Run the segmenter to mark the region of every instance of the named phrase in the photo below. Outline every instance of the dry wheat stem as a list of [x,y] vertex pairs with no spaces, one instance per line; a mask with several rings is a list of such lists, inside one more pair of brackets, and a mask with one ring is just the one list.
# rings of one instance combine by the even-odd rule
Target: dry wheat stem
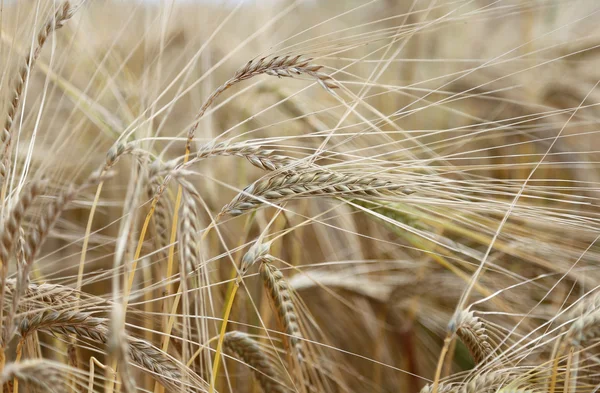
[[0,139],[4,145],[2,157],[2,166],[0,169],[0,175],[5,176],[8,159],[8,152],[10,148],[12,137],[12,127],[21,99],[23,95],[26,82],[38,58],[45,43],[50,35],[56,30],[62,27],[67,20],[71,18],[74,12],[69,1],[66,1],[57,8],[55,12],[45,23],[38,33],[36,39],[35,45],[26,56],[24,64],[20,68],[14,81],[12,94],[3,128],[0,134]]
[[222,209],[221,214],[239,215],[246,211],[256,209],[264,203],[273,204],[300,197],[324,195],[332,196],[376,197],[381,198],[391,195],[404,195],[401,189],[402,187],[391,182],[375,178],[320,170],[310,172],[289,174],[283,173],[265,177],[247,187]]
[[260,268],[260,274],[277,311],[281,323],[285,330],[290,348],[296,355],[299,361],[303,362],[304,354],[302,336],[300,329],[298,317],[292,298],[291,290],[280,270],[271,263],[275,260],[269,256],[263,256]]
[[245,333],[237,331],[231,331],[225,334],[223,345],[225,349],[234,354],[253,369],[255,377],[259,382],[262,388],[265,393],[283,393],[288,391],[285,386],[278,382],[281,378],[276,370],[270,358],[262,351],[257,342]]

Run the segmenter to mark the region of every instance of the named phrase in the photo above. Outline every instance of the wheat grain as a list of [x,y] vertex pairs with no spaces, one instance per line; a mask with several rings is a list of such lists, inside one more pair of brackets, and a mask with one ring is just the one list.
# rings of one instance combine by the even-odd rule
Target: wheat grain
[[263,391],[266,393],[282,393],[288,391],[283,384],[279,382],[280,377],[276,369],[267,355],[262,351],[257,342],[245,333],[237,331],[231,331],[225,334],[223,344],[224,348],[237,356],[253,369],[255,377],[259,381]]

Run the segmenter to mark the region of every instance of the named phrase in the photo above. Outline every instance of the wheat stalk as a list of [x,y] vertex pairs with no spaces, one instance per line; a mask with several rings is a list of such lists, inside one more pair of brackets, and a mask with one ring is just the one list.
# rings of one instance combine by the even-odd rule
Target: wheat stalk
[[302,339],[298,318],[292,298],[291,291],[281,271],[272,264],[273,258],[269,256],[263,256],[260,268],[260,274],[277,311],[279,319],[285,330],[290,347],[296,354],[297,358],[301,361],[304,359],[304,355]]
[[246,211],[258,208],[264,203],[278,203],[295,198],[320,195],[334,196],[375,197],[381,198],[388,195],[403,194],[400,186],[388,181],[375,178],[325,171],[310,171],[312,172],[289,174],[277,174],[263,178],[247,187],[222,209],[221,214],[239,215]]
[[234,354],[253,369],[255,377],[259,382],[262,388],[265,393],[283,393],[288,391],[285,386],[278,382],[279,378],[278,372],[272,363],[270,358],[262,351],[257,342],[245,333],[237,331],[231,331],[225,334],[223,344],[224,348]]

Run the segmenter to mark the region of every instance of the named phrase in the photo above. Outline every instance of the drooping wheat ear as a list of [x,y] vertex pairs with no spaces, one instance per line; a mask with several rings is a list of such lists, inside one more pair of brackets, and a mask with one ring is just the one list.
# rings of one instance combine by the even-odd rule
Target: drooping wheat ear
[[[26,292],[20,303],[20,309],[26,311],[30,309],[43,308],[61,309],[62,308],[72,307],[75,301],[85,295],[71,288],[57,284],[45,284],[31,284],[27,287]],[[7,279],[6,286],[8,296],[14,296],[17,287],[17,283],[15,279]],[[100,304],[107,303],[104,299],[90,296],[85,299],[85,305]]]
[[292,351],[296,354],[298,360],[302,362],[304,355],[302,337],[298,320],[298,316],[292,298],[290,289],[280,270],[271,263],[275,260],[269,256],[263,256],[260,268],[260,274],[277,311],[279,319],[287,334],[286,338]]
[[576,346],[584,346],[586,342],[596,339],[600,336],[600,309],[592,309],[583,315],[579,316],[571,325],[565,334],[564,339],[565,344]]
[[37,224],[33,229],[26,243],[26,265],[30,268],[37,254],[40,250],[51,230],[68,204],[73,201],[82,189],[95,185],[109,175],[96,172],[90,176],[86,182],[81,186],[77,188],[70,186],[50,203],[40,217]]
[[[437,392],[440,393],[457,393],[459,388],[456,384],[450,384],[440,383],[438,386]],[[424,386],[420,391],[420,393],[433,393],[433,385],[427,384],[429,385]]]
[[[0,139],[4,145],[2,164],[6,164],[7,153],[10,147],[12,136],[11,132],[13,123],[23,94],[26,82],[37,60],[46,41],[51,34],[63,26],[65,22],[73,16],[74,11],[69,1],[64,1],[56,10],[54,14],[50,16],[38,33],[36,39],[34,46],[27,55],[24,63],[19,70],[14,81],[12,96],[7,110],[7,114],[3,129],[0,135]],[[5,173],[5,166],[2,172]]]
[[240,271],[242,276],[247,272],[249,268],[255,264],[263,261],[265,257],[267,257],[271,246],[271,242],[262,243],[260,240],[254,243],[244,255],[242,259],[240,267]]
[[480,374],[472,378],[467,382],[460,388],[459,393],[489,393],[496,392],[501,386],[503,384],[507,383],[510,373],[499,372],[491,372]]
[[244,142],[236,143],[222,142],[214,145],[205,146],[198,151],[196,159],[199,160],[214,156],[237,156],[245,158],[253,165],[261,169],[268,171],[274,171],[281,168],[292,165],[298,161],[288,156],[273,154],[276,152],[271,149],[265,149],[260,146],[252,146]]
[[[19,332],[23,337],[35,331],[44,331],[54,334],[60,334],[68,336],[76,336],[81,339],[86,339],[103,345],[107,345],[109,331],[105,319],[92,316],[88,313],[79,311],[54,311],[48,308],[35,310],[36,314],[23,318],[19,326]],[[127,353],[133,363],[149,374],[157,381],[169,389],[176,391],[181,388],[178,384],[182,377],[180,366],[165,353],[144,340],[132,337],[126,337]]]
[[44,192],[47,184],[45,181],[34,181],[28,187],[24,189],[19,198],[5,222],[0,237],[0,259],[4,267],[7,265],[17,237],[21,227],[21,222],[27,210],[31,205],[37,196]]
[[[20,235],[22,221],[28,208],[30,207],[37,196],[45,191],[46,181],[33,181],[21,194],[19,199],[8,216],[0,235],[0,260],[1,264],[0,281],[1,288],[0,299],[0,305],[2,305],[0,312],[0,326],[3,326],[1,334],[1,349],[7,345],[12,333],[13,327],[12,322],[18,301],[18,297],[13,299],[13,307],[7,317],[7,325],[3,327],[4,318],[4,309],[6,289],[6,279],[8,271],[8,264],[17,236]],[[17,289],[18,294],[22,294],[24,290],[22,277],[18,282]],[[26,268],[21,264],[19,274]]]
[[245,333],[237,331],[231,331],[225,334],[223,343],[224,349],[235,355],[252,368],[255,376],[265,393],[282,393],[290,391],[280,382],[281,378],[275,368],[271,360],[261,349],[257,342]]
[[477,365],[489,357],[493,353],[493,348],[489,341],[489,338],[483,323],[479,318],[474,316],[473,312],[464,310],[458,316],[456,320],[457,327],[456,334],[468,349]]
[[119,141],[108,150],[110,151],[107,152],[104,170],[108,170],[116,164],[122,156],[130,154],[135,156],[140,160],[144,159],[148,159],[149,155],[147,151],[139,148],[137,142],[131,142],[127,143]]
[[37,360],[26,360],[21,362],[8,364],[2,372],[1,379],[1,384],[7,383],[15,378],[32,386],[38,387],[45,392],[66,392],[66,378],[70,373],[64,371],[76,371],[54,361],[35,359]]
[[227,205],[222,209],[221,214],[239,215],[246,211],[258,208],[264,203],[279,203],[290,199],[317,195],[340,196],[369,197],[383,197],[395,194],[404,194],[401,190],[401,186],[380,179],[319,170],[304,173],[286,174],[277,174],[260,179],[246,188],[240,193]]
[[192,195],[186,190],[183,194],[181,230],[181,244],[182,260],[188,273],[189,272],[195,271],[200,264],[201,260],[200,249],[201,245],[200,230],[200,224],[195,201]]
[[[170,226],[172,208],[169,199],[166,195],[164,195],[157,199],[153,219],[156,236],[156,246],[159,251],[158,258],[161,260],[166,260],[168,253],[167,248],[170,242],[170,237],[169,239],[171,224]],[[149,179],[146,191],[147,195],[150,200],[155,197],[155,193],[161,186],[163,180],[160,174],[162,171],[162,166],[159,160],[155,160],[150,167]]]
[[44,309],[40,310],[36,310],[31,317],[26,316],[21,320],[18,327],[19,333],[23,338],[34,331],[45,330],[49,330],[66,334],[74,334],[82,336],[96,335],[96,340],[98,340],[96,329],[105,325],[106,320],[102,318],[94,317],[89,313],[72,310],[55,311],[51,309]]
[[[460,383],[439,383],[437,391],[439,393],[495,393],[504,385],[508,383],[511,377],[511,372],[507,371],[506,372],[494,371],[475,375],[466,382]],[[426,385],[419,393],[433,393],[433,385]]]
[[186,146],[189,149],[199,123],[200,119],[218,96],[237,83],[251,78],[255,76],[263,74],[280,77],[292,77],[300,75],[306,75],[316,79],[321,86],[328,91],[338,87],[334,80],[328,75],[321,71],[324,66],[312,64],[312,58],[303,58],[301,54],[293,56],[275,56],[270,58],[264,57],[257,60],[251,60],[242,68],[236,72],[234,76],[217,88],[207,99],[196,116],[196,120],[188,132],[188,136]]

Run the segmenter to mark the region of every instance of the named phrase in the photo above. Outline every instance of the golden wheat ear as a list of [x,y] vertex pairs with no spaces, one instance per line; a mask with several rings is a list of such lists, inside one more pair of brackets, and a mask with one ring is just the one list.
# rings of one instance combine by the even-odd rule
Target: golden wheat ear
[[224,349],[235,355],[252,368],[255,376],[265,393],[284,393],[290,390],[280,382],[282,377],[277,370],[269,356],[263,351],[255,340],[245,333],[237,331],[231,331],[226,333],[223,343]]

